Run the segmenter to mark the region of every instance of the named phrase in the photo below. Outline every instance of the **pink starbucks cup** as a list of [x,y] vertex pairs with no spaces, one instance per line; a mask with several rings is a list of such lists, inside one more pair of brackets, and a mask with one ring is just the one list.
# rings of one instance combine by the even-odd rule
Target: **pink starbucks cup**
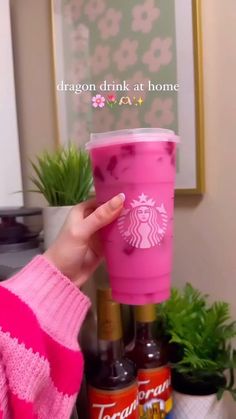
[[98,204],[102,204],[117,194],[123,192],[126,197],[124,208],[119,218],[109,226],[101,230],[101,234],[103,243],[113,299],[121,303],[139,305],[150,303],[157,303],[168,299],[170,292],[170,282],[172,267],[173,230],[174,188],[175,180],[175,165],[176,145],[178,138],[173,131],[155,128],[145,128],[141,129],[129,129],[96,134],[91,134],[91,139],[87,146],[91,156],[96,194]]

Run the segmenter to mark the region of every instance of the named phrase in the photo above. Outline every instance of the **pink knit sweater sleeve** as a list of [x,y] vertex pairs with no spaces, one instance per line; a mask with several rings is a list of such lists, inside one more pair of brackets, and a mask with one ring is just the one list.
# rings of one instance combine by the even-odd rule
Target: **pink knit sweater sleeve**
[[46,419],[69,419],[81,382],[83,370],[83,359],[77,341],[78,332],[83,321],[90,303],[87,297],[80,292],[71,282],[42,256],[37,256],[22,270],[13,277],[1,283],[0,290],[0,419],[27,419],[31,418]]

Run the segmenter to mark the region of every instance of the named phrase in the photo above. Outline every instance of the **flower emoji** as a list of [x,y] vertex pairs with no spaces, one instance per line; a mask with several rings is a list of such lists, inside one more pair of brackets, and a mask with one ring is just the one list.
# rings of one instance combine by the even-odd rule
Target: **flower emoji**
[[95,108],[100,107],[98,108],[103,108],[105,105],[105,99],[102,95],[98,94],[97,95],[92,97],[92,106]]
[[116,100],[116,98],[114,94],[110,94],[112,95],[108,95],[108,99],[109,101],[114,103]]
[[112,109],[113,105],[115,105],[117,103],[116,98],[114,94],[111,94],[107,96],[107,101],[108,107],[109,105]]

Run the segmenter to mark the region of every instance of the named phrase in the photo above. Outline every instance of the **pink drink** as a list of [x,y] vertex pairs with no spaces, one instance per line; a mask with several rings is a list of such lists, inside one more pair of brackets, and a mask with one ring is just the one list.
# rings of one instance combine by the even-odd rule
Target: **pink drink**
[[142,129],[126,130],[97,134],[92,134],[88,147],[91,155],[95,187],[98,205],[103,203],[119,193],[124,192],[126,197],[124,208],[119,219],[101,231],[112,291],[112,295],[115,300],[122,303],[139,305],[149,303],[156,303],[168,299],[170,292],[170,279],[172,267],[173,219],[176,143],[178,139],[172,131],[148,128]]

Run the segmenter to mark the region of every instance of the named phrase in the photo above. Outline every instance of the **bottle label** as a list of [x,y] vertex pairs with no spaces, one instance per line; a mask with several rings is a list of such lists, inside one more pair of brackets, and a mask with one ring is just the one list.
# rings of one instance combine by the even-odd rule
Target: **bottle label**
[[172,398],[171,377],[170,368],[166,367],[160,367],[162,368],[144,369],[140,369],[138,373],[139,393],[139,404],[143,406],[143,411],[145,412],[153,410],[153,407],[159,410],[160,417],[163,417],[171,411],[172,407]]
[[90,417],[92,419],[123,419],[127,418],[132,419],[139,419],[138,400],[138,388],[137,383],[134,384],[121,390],[111,391],[106,391],[97,389],[91,386],[89,388]]

